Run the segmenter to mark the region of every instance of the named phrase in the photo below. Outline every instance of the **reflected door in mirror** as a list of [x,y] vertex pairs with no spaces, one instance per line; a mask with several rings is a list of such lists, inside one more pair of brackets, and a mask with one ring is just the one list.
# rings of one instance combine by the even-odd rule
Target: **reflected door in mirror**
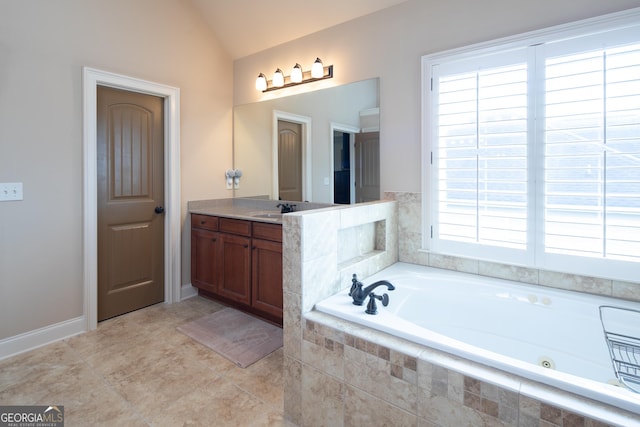
[[379,132],[368,132],[356,134],[355,164],[356,174],[356,203],[374,201],[380,199],[380,154]]
[[278,177],[279,197],[281,200],[302,201],[302,125],[282,120],[278,120]]

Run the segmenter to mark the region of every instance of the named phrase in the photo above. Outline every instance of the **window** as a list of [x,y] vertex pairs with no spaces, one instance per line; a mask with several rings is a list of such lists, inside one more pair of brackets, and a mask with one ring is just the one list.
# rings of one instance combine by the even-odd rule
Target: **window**
[[426,242],[434,252],[484,259],[533,267],[637,281],[640,268],[640,25],[636,24],[640,12],[636,11],[617,20],[598,21],[559,31],[548,31],[476,48],[424,57],[425,93],[425,135],[426,169],[431,170],[424,187],[431,204],[429,215],[430,232]]

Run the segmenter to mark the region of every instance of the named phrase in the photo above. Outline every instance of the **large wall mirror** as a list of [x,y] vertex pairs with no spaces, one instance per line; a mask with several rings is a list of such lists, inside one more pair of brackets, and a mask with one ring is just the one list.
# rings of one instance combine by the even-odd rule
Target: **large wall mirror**
[[380,199],[379,166],[379,79],[376,78],[325,89],[234,107],[234,168],[242,171],[239,187],[234,190],[234,197],[268,197],[272,199],[309,201],[319,203],[353,203]]

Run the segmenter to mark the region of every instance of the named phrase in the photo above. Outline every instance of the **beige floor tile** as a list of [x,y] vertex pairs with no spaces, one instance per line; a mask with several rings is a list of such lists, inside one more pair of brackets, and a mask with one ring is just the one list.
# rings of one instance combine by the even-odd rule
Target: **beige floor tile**
[[100,323],[96,330],[13,357],[0,361],[0,400],[1,404],[31,405],[56,404],[65,406],[65,426],[103,425],[142,426],[206,425],[225,426],[293,426],[283,420],[283,402],[282,349],[277,351],[246,369],[242,369],[218,354],[176,330],[179,325],[224,308],[220,303],[197,297],[173,305],[159,304]]
[[219,427],[230,426],[285,426],[281,413],[223,377],[221,377],[204,388],[195,389],[189,394],[182,397],[150,420],[154,426],[196,425],[207,425]]
[[149,366],[145,369],[137,371],[131,375],[125,376],[119,379],[113,379],[113,386],[117,392],[133,405],[139,408],[140,413],[146,417],[150,417],[157,411],[161,411],[173,402],[196,388],[206,388],[221,375],[209,369],[197,361],[188,359],[177,350],[172,354],[167,354],[165,359],[157,359],[157,364]]
[[6,359],[0,362],[0,391],[16,384],[25,383],[31,383],[39,381],[54,371],[81,363],[75,352],[62,342],[58,342],[53,344],[24,353],[16,357]]
[[230,371],[236,368],[235,364],[209,348],[189,338],[187,342],[179,348],[183,354],[191,360],[195,360],[210,369],[222,375],[226,375]]
[[226,377],[240,387],[283,412],[284,383],[283,376],[283,350],[280,348],[265,358],[245,368],[235,367],[227,373]]
[[128,403],[120,396],[109,388],[105,388],[93,390],[87,394],[91,397],[86,399],[81,403],[73,405],[65,405],[65,426],[69,427],[74,426],[132,426],[147,426],[148,422],[138,413],[136,408]]

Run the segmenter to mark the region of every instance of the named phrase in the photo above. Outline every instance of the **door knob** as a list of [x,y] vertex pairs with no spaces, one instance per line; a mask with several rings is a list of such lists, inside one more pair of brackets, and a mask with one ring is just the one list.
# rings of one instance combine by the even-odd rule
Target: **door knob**
[[164,208],[162,206],[158,206],[154,209],[155,213],[160,214],[164,212]]

